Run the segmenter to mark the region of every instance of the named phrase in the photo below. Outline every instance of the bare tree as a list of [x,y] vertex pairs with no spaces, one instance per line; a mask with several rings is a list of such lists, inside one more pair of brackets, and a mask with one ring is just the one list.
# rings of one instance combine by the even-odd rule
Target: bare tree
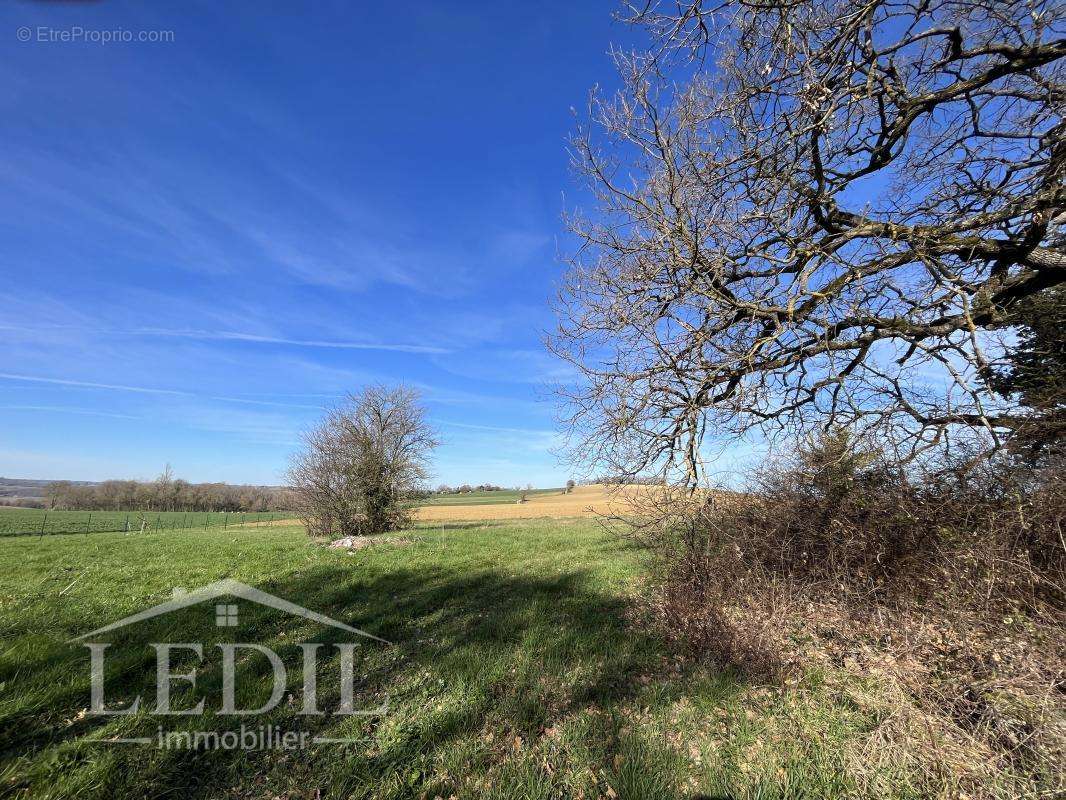
[[165,482],[155,481],[145,483],[129,480],[109,480],[94,484],[73,484],[68,481],[51,482],[46,489],[46,497],[51,508],[64,509],[133,511],[143,509],[201,511],[247,511],[292,510],[292,501],[287,490],[277,487],[231,485],[222,483],[210,484],[192,484],[181,479],[168,478]]
[[615,54],[624,86],[614,98],[592,94],[591,123],[573,138],[573,161],[596,197],[596,213],[569,220],[583,243],[558,298],[559,327],[547,344],[582,372],[582,382],[563,391],[573,448],[585,462],[623,474],[679,472],[693,484],[702,473],[701,448],[707,431],[737,436],[753,429],[769,434],[848,426],[859,432],[890,432],[903,457],[914,457],[964,431],[981,431],[991,448],[1019,422],[1018,410],[989,390],[989,381],[1010,343],[1001,333],[1019,302],[1064,281],[1066,147],[1063,6],[1054,2],[959,0],[690,3],[634,6],[628,21],[648,27],[654,43],[647,53]]
[[164,465],[163,471],[157,478],[155,482],[155,493],[157,500],[157,508],[160,510],[170,510],[169,501],[172,488],[174,481],[172,467],[169,462]]
[[46,508],[51,510],[61,506],[72,487],[71,481],[62,480],[50,482],[45,489]]
[[288,477],[296,500],[296,506],[311,535],[339,535],[373,534],[402,527],[409,521],[409,502],[428,477],[428,458],[438,443],[437,435],[429,425],[417,391],[406,387],[368,386],[330,412],[322,422],[304,436],[304,449],[294,457]]

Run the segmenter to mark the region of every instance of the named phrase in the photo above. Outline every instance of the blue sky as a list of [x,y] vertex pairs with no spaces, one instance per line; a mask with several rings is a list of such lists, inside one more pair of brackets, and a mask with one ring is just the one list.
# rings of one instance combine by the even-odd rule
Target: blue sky
[[[495,3],[313,4],[181,2],[10,3],[0,6],[0,277],[0,475],[48,478],[153,477],[168,460],[185,479],[277,483],[302,430],[342,393],[368,382],[405,382],[420,387],[446,444],[437,452],[437,481],[559,485],[570,475],[556,463],[553,405],[542,384],[565,374],[540,346],[540,334],[553,323],[546,304],[568,248],[559,215],[579,201],[564,144],[593,84],[612,85],[608,46],[633,40],[611,17],[615,3]],[[172,31],[172,42],[46,41],[78,28],[89,31]]]

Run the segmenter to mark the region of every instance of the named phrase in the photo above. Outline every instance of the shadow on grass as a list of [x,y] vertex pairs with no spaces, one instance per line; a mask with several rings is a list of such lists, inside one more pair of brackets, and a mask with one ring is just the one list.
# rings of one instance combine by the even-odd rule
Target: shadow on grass
[[[125,529],[121,527],[104,529],[76,530],[46,530],[43,534],[39,531],[0,531],[0,540],[7,539],[37,538],[44,539],[55,536],[77,536],[88,537],[106,534],[134,537],[155,534],[183,534],[201,532],[217,532],[255,530],[257,526],[253,523],[235,524],[225,526],[220,525],[179,527],[173,528],[167,527],[149,528],[143,531],[138,528]],[[274,527],[274,525],[263,523],[262,528]]]
[[88,536],[101,534],[132,533],[137,533],[140,531],[126,531],[122,528],[116,528],[114,529],[94,529],[89,531],[81,530],[49,530],[42,533],[39,530],[35,531],[6,531],[0,532],[0,539],[11,538],[24,538],[28,537],[43,538],[54,536]]
[[[250,796],[393,797],[464,793],[460,779],[517,763],[512,792],[499,785],[498,797],[566,796],[560,775],[597,769],[622,797],[675,797],[667,755],[635,739],[622,709],[652,691],[657,702],[681,694],[682,675],[656,676],[664,645],[644,628],[628,624],[632,611],[625,600],[596,590],[588,573],[573,571],[544,578],[487,570],[471,573],[446,568],[398,569],[364,577],[355,569],[330,565],[312,566],[293,578],[258,587],[395,643],[372,651],[357,690],[368,704],[388,693],[391,711],[381,718],[314,718],[323,734],[354,724],[368,744],[351,747],[326,745],[290,752],[193,751],[93,744],[82,737],[114,735],[114,718],[78,717],[88,698],[88,655],[84,647],[54,645],[29,654],[13,675],[4,667],[5,683],[28,673],[57,688],[1,717],[0,763],[24,759],[7,789],[64,785],[77,797],[174,796],[201,798],[222,796],[238,785]],[[109,697],[117,703],[143,691],[151,706],[156,662],[146,641],[210,641],[215,609],[208,603],[118,636],[107,668]],[[277,646],[298,641],[348,641],[346,635],[243,602],[237,640]],[[552,743],[536,763],[515,753],[577,720],[572,738]],[[196,691],[217,707],[220,673],[204,663]],[[211,717],[181,719],[189,729],[232,729],[249,718]],[[284,702],[273,713],[250,719],[254,725],[306,723]],[[269,681],[270,667],[257,661],[241,678],[252,683]],[[288,691],[299,698],[301,674],[294,662]],[[140,735],[152,735],[160,717],[144,719]],[[451,776],[439,775],[442,762]]]
[[428,521],[417,522],[410,530],[425,532],[443,531],[479,530],[497,528],[514,527],[515,522],[521,522],[522,520],[474,520],[470,521],[442,521],[438,522]]

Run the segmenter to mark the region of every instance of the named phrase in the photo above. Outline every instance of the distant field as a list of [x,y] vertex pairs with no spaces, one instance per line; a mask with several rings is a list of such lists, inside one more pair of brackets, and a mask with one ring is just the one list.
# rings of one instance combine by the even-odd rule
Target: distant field
[[489,502],[472,499],[472,495],[449,496],[447,503],[428,503],[416,509],[415,518],[420,521],[427,521],[513,519],[548,517],[556,518],[590,516],[614,513],[625,513],[631,510],[631,498],[637,487],[616,488],[598,485],[577,486],[570,494],[564,494],[561,489],[536,490],[530,493],[527,502],[517,503],[518,492],[483,493],[497,495],[509,495],[507,499]]
[[[462,494],[435,495],[425,501],[420,505],[431,506],[453,506],[486,505],[514,503],[520,498],[521,490],[502,490],[500,491],[478,491]],[[564,490],[560,488],[539,489],[529,490],[528,496],[556,494],[560,496]]]
[[[441,522],[457,520],[501,520],[543,518],[591,517],[632,512],[634,493],[642,490],[637,487],[618,488],[601,485],[584,485],[567,494],[560,488],[529,490],[527,501],[519,503],[520,491],[473,492],[459,495],[433,496],[414,509],[414,519],[423,522]],[[82,511],[49,511],[0,507],[0,535],[121,532],[141,530],[142,512]],[[214,527],[298,524],[293,512],[235,513],[211,512],[144,512],[147,530],[173,530]]]
[[79,533],[138,530],[142,528],[142,516],[148,530],[166,530],[213,527],[227,527],[231,525],[253,524],[291,517],[291,513],[279,512],[248,513],[230,512],[174,512],[50,511],[5,507],[0,507],[0,535]]

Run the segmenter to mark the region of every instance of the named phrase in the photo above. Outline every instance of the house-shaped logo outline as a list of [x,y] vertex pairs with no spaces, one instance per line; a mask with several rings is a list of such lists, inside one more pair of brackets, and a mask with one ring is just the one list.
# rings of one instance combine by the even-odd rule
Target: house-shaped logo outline
[[232,596],[253,602],[324,625],[336,628],[389,645],[394,644],[387,640],[308,609],[256,588],[232,579],[224,579],[185,593],[175,589],[172,599],[69,640],[71,644],[99,634],[105,633],[177,610],[221,597]]

